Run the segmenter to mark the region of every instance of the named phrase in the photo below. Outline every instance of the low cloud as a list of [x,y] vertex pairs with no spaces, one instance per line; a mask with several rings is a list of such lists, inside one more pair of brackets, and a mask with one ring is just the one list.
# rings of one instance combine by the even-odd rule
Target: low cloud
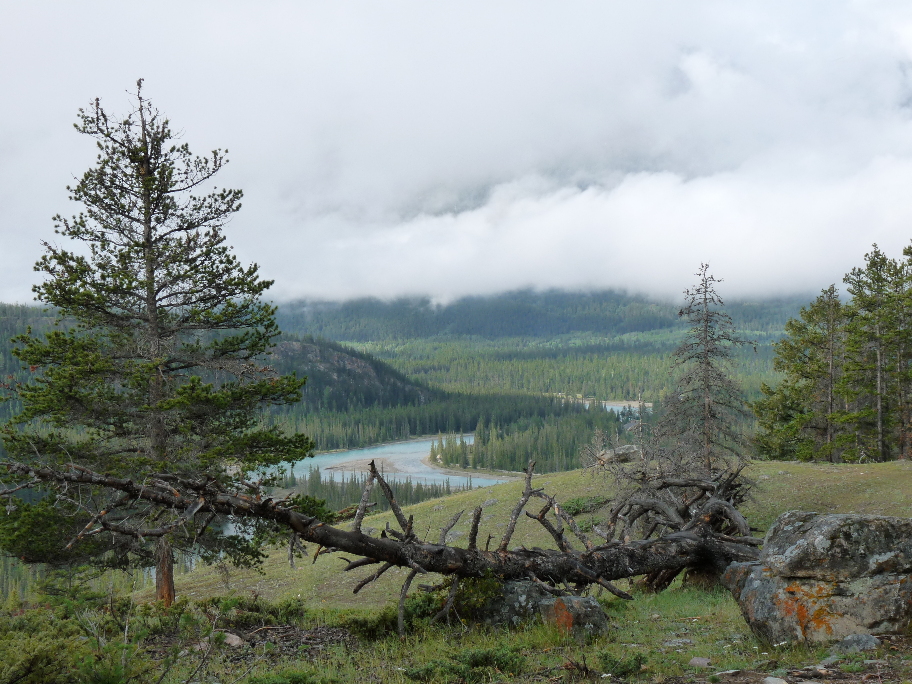
[[0,77],[0,218],[0,300],[27,300],[40,240],[52,237],[51,214],[70,211],[63,187],[95,157],[90,143],[71,132],[76,109],[98,94],[112,111],[125,110],[129,85],[144,75],[148,92],[198,153],[220,145],[231,150],[232,163],[219,181],[246,189],[245,208],[228,230],[242,260],[259,262],[279,298],[429,295],[439,299],[526,287],[621,288],[663,297],[678,296],[701,261],[709,261],[730,296],[813,293],[861,262],[872,241],[897,256],[912,234],[912,7],[903,2],[581,3],[571,6],[529,2],[465,4],[186,3],[163,0],[152,15],[138,6],[86,2],[74,7],[31,2],[8,10],[0,34],[0,59],[10,67]]

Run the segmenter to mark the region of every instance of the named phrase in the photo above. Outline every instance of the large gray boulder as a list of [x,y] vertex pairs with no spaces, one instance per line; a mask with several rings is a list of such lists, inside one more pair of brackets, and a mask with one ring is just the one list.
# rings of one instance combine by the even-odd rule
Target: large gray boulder
[[853,634],[905,632],[912,622],[912,520],[871,515],[821,515],[793,510],[781,516],[768,531],[759,562],[731,564],[723,576],[722,583],[732,591],[752,631],[761,639],[772,644],[803,642],[814,643],[838,640]]
[[552,624],[565,631],[576,633],[600,633],[609,630],[608,618],[597,601],[591,597],[578,597],[574,596],[556,597],[545,591],[540,585],[527,581],[509,581],[504,583],[502,595],[488,603],[482,610],[481,618],[486,624],[514,627],[525,621],[538,618],[547,623]]
[[791,511],[780,516],[768,532],[763,549],[763,561],[775,575],[783,577],[804,577],[837,581],[886,574],[907,574],[912,572],[912,520],[887,516],[844,514],[821,515],[800,511]]

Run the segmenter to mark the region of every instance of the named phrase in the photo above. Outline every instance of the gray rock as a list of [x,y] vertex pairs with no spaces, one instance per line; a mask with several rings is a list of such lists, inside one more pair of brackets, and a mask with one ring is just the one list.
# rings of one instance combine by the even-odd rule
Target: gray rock
[[838,655],[831,655],[823,659],[817,667],[825,669],[834,665],[845,659]]
[[448,543],[453,541],[464,535],[464,533],[460,531],[454,530],[450,530],[447,534],[445,540]]
[[762,680],[762,684],[787,684],[786,680],[778,677],[768,676]]
[[663,642],[663,646],[670,648],[679,648],[683,646],[691,645],[695,642],[689,639],[671,639]]
[[872,632],[903,632],[912,620],[912,584],[907,577],[889,574],[838,582],[808,578],[777,577],[762,562],[730,564],[721,581],[734,595],[750,628],[759,639],[771,644],[803,642],[808,644],[832,641],[853,634]]
[[707,668],[711,667],[711,662],[709,658],[701,657],[693,657],[688,664],[691,667]]
[[543,622],[554,625],[565,632],[599,634],[609,631],[609,624],[606,615],[596,600],[591,597],[565,596],[567,597],[554,597],[541,601],[538,607]]
[[912,520],[885,516],[850,514],[819,515],[800,511],[791,511],[780,516],[767,533],[763,551],[763,561],[773,574],[783,577],[806,577],[836,581],[885,574],[909,574],[912,570]]
[[489,625],[516,626],[527,620],[538,618],[556,625],[561,628],[576,633],[600,633],[608,631],[610,627],[606,615],[596,600],[590,597],[554,597],[535,583],[526,581],[510,581],[504,583],[502,595],[488,604],[483,610],[481,620]]
[[775,645],[798,642],[815,643],[834,641],[853,634],[905,632],[912,622],[912,519],[865,515],[822,515],[793,510],[780,516],[767,534],[760,560],[753,563],[736,563],[729,566],[721,581],[733,593],[752,631],[762,640]]
[[486,508],[493,505],[498,504],[499,500],[495,498],[494,498],[486,500],[482,505],[482,508]]
[[847,636],[830,648],[830,653],[834,655],[845,654],[874,650],[882,643],[879,639],[870,634],[864,633],[858,633]]
[[538,614],[538,606],[542,601],[554,598],[537,584],[526,581],[509,581],[504,583],[502,595],[488,604],[483,610],[482,622],[493,625],[516,626]]

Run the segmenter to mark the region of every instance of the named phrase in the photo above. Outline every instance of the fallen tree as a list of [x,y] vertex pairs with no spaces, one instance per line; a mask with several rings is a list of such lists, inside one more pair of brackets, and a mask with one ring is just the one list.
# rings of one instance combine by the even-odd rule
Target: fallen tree
[[[597,541],[585,534],[556,498],[532,486],[534,462],[527,468],[523,494],[514,506],[502,537],[492,547],[492,535],[481,545],[477,536],[483,508],[473,509],[467,546],[461,548],[447,543],[447,534],[466,511],[456,514],[440,532],[437,542],[424,541],[416,535],[414,518],[403,513],[390,486],[373,464],[361,501],[347,530],[300,511],[300,497],[271,498],[259,482],[243,482],[243,489],[229,488],[215,478],[162,473],[137,481],[110,475],[73,464],[61,467],[7,461],[7,477],[24,483],[0,492],[7,499],[23,488],[43,486],[65,494],[70,501],[78,500],[91,517],[85,529],[71,543],[100,534],[141,539],[169,534],[197,535],[217,518],[268,521],[291,534],[291,548],[301,541],[317,544],[319,553],[342,552],[359,557],[346,560],[346,571],[377,565],[355,588],[356,593],[393,567],[411,568],[401,591],[400,611],[411,583],[418,574],[436,573],[462,578],[496,577],[501,580],[531,579],[553,594],[577,593],[595,584],[626,600],[633,597],[611,584],[613,580],[654,573],[677,573],[686,568],[711,568],[719,572],[732,562],[756,559],[759,540],[749,536],[744,519],[726,500],[737,473],[709,480],[667,484],[699,488],[705,494],[687,521],[667,505],[646,500],[626,502],[665,517],[670,532],[654,539],[631,540],[614,538],[619,529],[594,528]],[[369,493],[377,485],[389,502],[399,529],[388,526],[376,537],[364,533],[361,526],[367,512]],[[522,514],[539,522],[549,532],[556,548],[509,547]],[[533,498],[544,503],[536,512],[526,511]]]

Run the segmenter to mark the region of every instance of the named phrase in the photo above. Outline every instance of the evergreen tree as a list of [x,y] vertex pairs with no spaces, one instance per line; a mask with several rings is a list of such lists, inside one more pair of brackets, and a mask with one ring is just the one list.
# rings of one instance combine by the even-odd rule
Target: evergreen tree
[[774,344],[775,351],[774,368],[785,375],[785,380],[775,389],[762,384],[763,398],[753,405],[760,427],[757,442],[761,455],[774,458],[808,460],[822,458],[838,462],[840,450],[853,440],[845,428],[845,405],[839,389],[845,353],[845,327],[848,309],[841,303],[836,285],[830,285],[809,306],[802,308],[797,319],[791,319],[785,326],[786,337]]
[[688,321],[690,328],[673,354],[675,368],[681,373],[674,391],[667,403],[666,411],[656,428],[656,437],[685,459],[694,458],[708,474],[726,468],[731,457],[740,458],[744,443],[738,424],[746,414],[741,391],[731,377],[731,349],[749,343],[737,335],[731,318],[721,308],[724,302],[715,289],[715,283],[722,282],[709,273],[707,264],[702,264],[696,275],[700,280],[694,288],[685,290],[685,304],[678,315]]
[[[55,217],[58,234],[76,243],[72,251],[45,241],[45,253],[36,266],[46,279],[34,288],[37,299],[60,313],[57,326],[45,335],[28,333],[17,338],[16,357],[37,371],[36,378],[17,391],[24,409],[4,428],[3,441],[12,459],[59,469],[86,467],[110,474],[141,480],[235,483],[281,474],[277,466],[309,455],[313,443],[302,434],[287,435],[261,421],[262,407],[298,402],[304,381],[292,375],[278,376],[262,362],[278,333],[274,308],[260,299],[272,282],[260,279],[256,265],[243,267],[225,243],[222,227],[240,207],[241,191],[226,189],[197,194],[227,162],[224,151],[214,150],[209,157],[194,156],[172,131],[168,121],[143,96],[141,79],[137,84],[134,109],[122,119],[110,116],[97,100],[78,116],[77,131],[97,141],[97,163],[68,191],[86,210],[73,218]],[[189,546],[214,535],[218,520],[161,515],[140,534],[116,521],[145,515],[123,498],[101,502],[92,491],[57,498],[58,509],[88,518],[114,537],[128,535],[128,550],[156,560],[159,597],[167,603],[174,598],[172,544]],[[240,539],[222,538],[216,550],[237,549]]]
[[840,386],[849,403],[845,418],[858,435],[857,446],[850,450],[850,456],[881,461],[891,458],[908,433],[907,420],[902,415],[907,414],[909,346],[906,342],[909,331],[909,269],[907,264],[887,257],[875,244],[871,252],[865,254],[865,268],[855,267],[845,278],[848,292],[852,295],[846,326],[846,363]]

